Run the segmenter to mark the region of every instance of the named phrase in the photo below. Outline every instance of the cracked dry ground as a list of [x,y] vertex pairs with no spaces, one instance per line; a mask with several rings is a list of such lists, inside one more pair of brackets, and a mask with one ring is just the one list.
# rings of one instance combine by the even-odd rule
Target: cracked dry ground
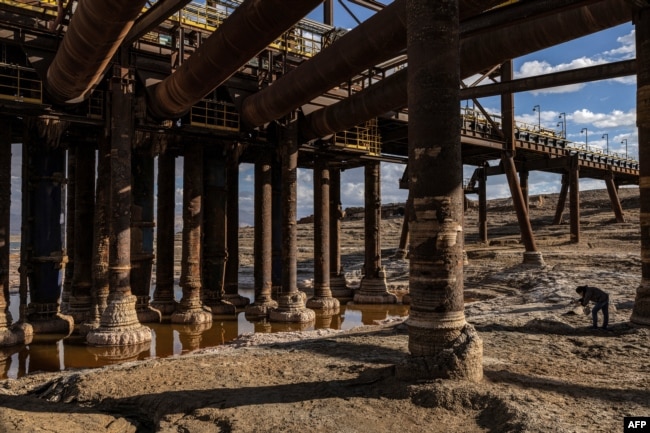
[[[93,370],[37,374],[0,383],[0,431],[15,432],[369,432],[423,432],[623,432],[623,416],[650,416],[650,330],[631,326],[628,322],[640,277],[638,203],[622,189],[624,208],[630,223],[614,224],[605,192],[583,192],[583,241],[577,246],[568,243],[568,225],[549,226],[555,202],[551,197],[531,208],[531,217],[546,266],[538,269],[520,265],[522,251],[512,210],[505,203],[491,202],[490,247],[472,242],[475,214],[471,208],[467,214],[466,315],[484,341],[484,380],[476,384],[445,381],[407,383],[396,380],[392,371],[407,355],[408,336],[404,323],[395,322],[344,331],[325,330],[245,336],[231,344],[181,357],[151,360]],[[612,293],[611,332],[589,330],[590,318],[575,312],[570,305],[576,284],[599,284]]]

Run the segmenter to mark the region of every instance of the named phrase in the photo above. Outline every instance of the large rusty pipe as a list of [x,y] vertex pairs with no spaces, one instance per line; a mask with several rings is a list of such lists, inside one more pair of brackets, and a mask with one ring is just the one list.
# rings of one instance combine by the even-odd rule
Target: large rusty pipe
[[149,109],[153,116],[159,118],[177,118],[221,84],[249,60],[317,6],[323,0],[245,0],[224,22],[195,52],[190,58],[185,61],[177,71],[156,86],[150,100]]
[[81,0],[72,18],[69,28],[57,53],[47,72],[47,89],[50,95],[56,102],[72,104],[81,102],[88,97],[101,78],[109,62],[121,44],[145,4],[145,0],[117,0],[111,1]]
[[[294,109],[308,102],[360,72],[381,62],[394,57],[406,47],[406,0],[396,0],[383,10],[375,14],[326,48],[312,59],[302,64],[259,92],[250,96],[243,101],[241,113],[243,122],[250,126],[258,126],[280,117]],[[461,19],[470,17],[503,1],[493,0],[479,2],[468,0],[460,0]]]
[[[551,15],[499,28],[489,32],[461,39],[461,57],[460,61],[461,77],[465,78],[508,59],[514,58],[609,28],[630,21],[632,15],[627,0],[605,0],[598,3]],[[340,102],[307,115],[301,130],[302,138],[307,140],[325,136],[354,126],[385,113],[405,106],[407,102],[407,68],[398,72]]]

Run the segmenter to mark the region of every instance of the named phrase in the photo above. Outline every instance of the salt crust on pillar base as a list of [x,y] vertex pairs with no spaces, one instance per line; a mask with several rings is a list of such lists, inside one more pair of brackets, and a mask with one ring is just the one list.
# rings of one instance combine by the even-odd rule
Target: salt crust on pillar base
[[397,303],[397,298],[395,295],[388,292],[385,276],[385,273],[382,269],[377,277],[364,277],[361,281],[358,291],[354,294],[353,301],[356,304],[392,304]]
[[231,316],[236,315],[236,307],[231,303],[222,299],[215,304],[210,306],[213,316]]
[[28,316],[28,321],[32,326],[34,334],[63,334],[68,335],[72,333],[74,329],[74,319],[70,316],[59,313],[47,318],[30,319]]
[[269,312],[273,309],[277,308],[279,304],[275,301],[271,300],[267,302],[258,303],[256,302],[245,307],[245,318],[248,320],[253,320],[265,318],[269,317]]
[[138,309],[136,312],[138,319],[139,323],[160,323],[162,320],[162,313],[158,310],[150,306],[148,306],[142,309]]
[[202,308],[183,311],[177,311],[172,314],[171,319],[171,323],[192,324],[212,323],[212,311],[206,307],[202,307]]
[[540,266],[544,266],[545,264],[544,260],[543,259],[542,253],[537,251],[528,251],[523,253],[523,264]]
[[175,312],[178,307],[178,302],[173,300],[165,301],[155,301],[155,300],[150,303],[151,307],[159,311],[163,317],[169,316]]
[[30,323],[18,323],[8,328],[0,329],[0,347],[5,346],[10,346],[22,344],[30,344],[33,337],[33,329]]
[[312,309],[332,313],[340,311],[340,303],[338,299],[331,297],[313,297],[308,300],[305,307]]
[[92,345],[103,346],[120,346],[135,345],[143,343],[150,342],[152,338],[152,333],[151,329],[142,325],[138,322],[135,309],[136,297],[132,295],[115,295],[109,298],[108,304],[102,315],[99,327],[90,331],[86,337],[87,342]]
[[395,370],[397,379],[408,381],[441,379],[464,380],[474,382],[479,382],[483,378],[482,359],[483,350],[482,341],[473,326],[469,324],[465,324],[457,338],[437,354],[424,356],[410,356],[403,362],[397,365]]
[[304,292],[296,291],[295,292],[280,295],[278,299],[278,307],[269,311],[269,320],[273,322],[307,323],[315,320],[316,315],[314,311],[305,307],[305,301],[306,295]]
[[640,286],[637,291],[635,302],[630,320],[633,324],[645,326],[650,326],[650,281],[642,281]]

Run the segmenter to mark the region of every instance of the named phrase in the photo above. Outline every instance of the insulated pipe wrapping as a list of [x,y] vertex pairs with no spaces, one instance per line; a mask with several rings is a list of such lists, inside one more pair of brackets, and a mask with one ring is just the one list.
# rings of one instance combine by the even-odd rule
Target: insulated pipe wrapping
[[156,86],[152,95],[148,108],[153,116],[160,119],[180,117],[195,104],[230,77],[239,68],[317,6],[323,0],[245,0],[223,23],[175,72]]
[[[514,58],[628,22],[633,16],[626,0],[605,0],[596,4],[496,29],[477,36],[462,39],[460,61],[461,78],[465,78],[509,59]],[[407,68],[396,73],[340,102],[307,115],[301,129],[302,138],[308,140],[317,138],[348,129],[387,112],[407,106]]]
[[[258,126],[280,117],[294,109],[312,100],[328,90],[342,83],[355,74],[386,60],[393,58],[406,47],[406,0],[396,0],[383,10],[378,12],[323,50],[312,59],[305,62],[276,81],[272,85],[249,97],[243,101],[241,113],[242,121],[249,126]],[[504,0],[460,0],[461,19],[468,18],[502,2]]]
[[145,4],[145,0],[80,0],[61,45],[47,72],[46,82],[49,94],[57,103],[76,104],[86,99],[100,80],[109,62],[121,44]]

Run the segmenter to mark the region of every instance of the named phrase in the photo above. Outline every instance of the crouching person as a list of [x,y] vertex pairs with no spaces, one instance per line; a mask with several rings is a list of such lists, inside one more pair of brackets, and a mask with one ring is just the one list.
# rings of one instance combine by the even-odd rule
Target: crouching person
[[592,314],[593,324],[592,329],[598,329],[598,319],[597,314],[600,309],[603,313],[603,324],[602,329],[607,329],[608,325],[608,315],[609,295],[604,291],[596,287],[592,287],[587,285],[576,287],[576,292],[581,295],[580,299],[576,300],[576,303],[579,303],[583,306],[587,306],[591,301],[595,304],[592,309]]

